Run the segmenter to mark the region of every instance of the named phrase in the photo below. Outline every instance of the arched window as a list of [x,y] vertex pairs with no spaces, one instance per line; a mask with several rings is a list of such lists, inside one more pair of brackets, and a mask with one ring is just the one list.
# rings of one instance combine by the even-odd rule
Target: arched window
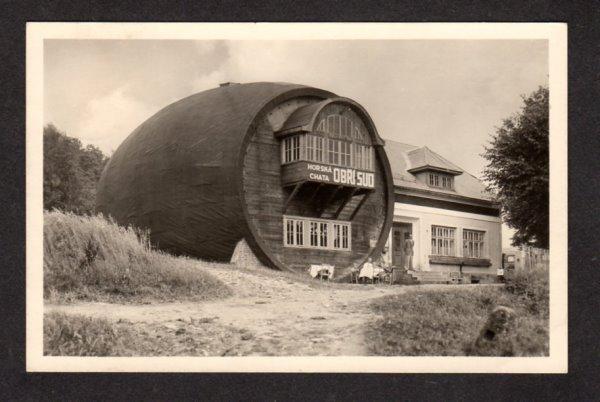
[[322,118],[317,126],[316,131],[328,133],[334,137],[343,137],[349,139],[364,140],[364,135],[360,127],[349,118],[338,114],[333,114]]

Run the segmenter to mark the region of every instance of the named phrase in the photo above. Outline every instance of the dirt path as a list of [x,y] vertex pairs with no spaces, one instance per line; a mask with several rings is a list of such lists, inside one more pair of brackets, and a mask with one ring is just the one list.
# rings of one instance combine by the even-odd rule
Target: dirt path
[[[201,303],[176,303],[141,305],[130,305],[99,303],[86,303],[63,305],[46,305],[46,311],[60,311],[65,313],[107,318],[119,322],[126,321],[131,323],[131,327],[149,336],[160,338],[175,336],[181,345],[161,353],[183,354],[188,353],[211,355],[366,355],[366,351],[363,332],[366,322],[374,317],[368,306],[370,300],[386,295],[415,291],[423,286],[401,286],[373,285],[357,286],[334,284],[317,287],[276,275],[262,275],[225,268],[216,268],[210,272],[231,286],[236,296],[223,300]],[[200,337],[208,338],[201,348],[197,342]],[[430,289],[439,285],[423,285]],[[175,334],[185,334],[178,338]]]

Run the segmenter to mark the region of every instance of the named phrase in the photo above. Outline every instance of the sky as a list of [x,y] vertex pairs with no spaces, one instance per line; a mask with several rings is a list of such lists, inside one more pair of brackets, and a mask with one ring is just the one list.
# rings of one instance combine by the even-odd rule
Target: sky
[[548,50],[546,40],[322,40],[306,41],[110,40],[46,40],[44,44],[44,122],[53,124],[67,135],[81,139],[84,144],[94,144],[109,156],[135,128],[153,114],[169,104],[191,94],[216,87],[223,82],[243,83],[261,81],[289,82],[322,88],[353,99],[366,108],[383,138],[430,148],[480,178],[486,162],[481,156],[485,146],[504,119],[519,111],[522,104],[521,97],[548,83]]

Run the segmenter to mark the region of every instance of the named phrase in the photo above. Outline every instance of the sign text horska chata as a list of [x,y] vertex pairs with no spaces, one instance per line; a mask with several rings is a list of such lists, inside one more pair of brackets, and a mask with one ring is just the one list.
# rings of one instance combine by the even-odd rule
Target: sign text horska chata
[[334,167],[332,166],[307,163],[308,177],[311,180],[362,187],[374,188],[374,173],[359,171],[355,169],[349,168]]

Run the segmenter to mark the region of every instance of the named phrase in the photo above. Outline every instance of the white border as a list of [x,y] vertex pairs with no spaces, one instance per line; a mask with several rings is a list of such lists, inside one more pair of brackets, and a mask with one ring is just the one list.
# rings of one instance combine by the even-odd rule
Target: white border
[[[328,23],[203,23],[199,24],[181,23],[27,23],[26,74],[26,174],[26,235],[26,279],[27,283],[26,306],[26,371],[96,372],[101,371],[130,372],[344,372],[435,373],[567,373],[567,59],[567,24],[549,23]],[[42,355],[43,301],[43,252],[42,151],[43,111],[43,39],[192,39],[285,40],[386,39],[547,39],[549,43],[550,121],[550,204],[551,210],[550,233],[550,357],[544,357],[228,357],[51,357]]]

